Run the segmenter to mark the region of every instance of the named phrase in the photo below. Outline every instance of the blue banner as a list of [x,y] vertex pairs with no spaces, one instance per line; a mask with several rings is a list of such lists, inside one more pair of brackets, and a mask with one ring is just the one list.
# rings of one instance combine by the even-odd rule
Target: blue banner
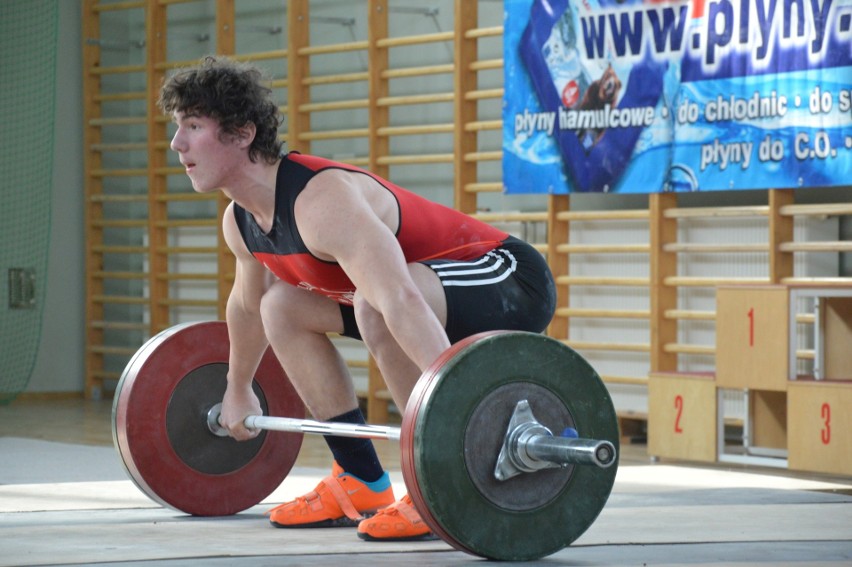
[[504,39],[503,180],[507,193],[617,192],[621,193],[778,188],[848,185],[852,176],[852,0],[698,0],[683,2],[660,0],[505,0]]

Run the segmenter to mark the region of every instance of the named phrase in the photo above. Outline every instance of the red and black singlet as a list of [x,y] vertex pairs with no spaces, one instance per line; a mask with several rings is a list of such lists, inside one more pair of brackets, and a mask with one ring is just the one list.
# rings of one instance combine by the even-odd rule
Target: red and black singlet
[[477,258],[498,247],[509,234],[448,207],[430,201],[362,169],[322,158],[291,152],[282,158],[277,174],[274,222],[268,234],[262,231],[250,214],[234,202],[234,212],[237,225],[249,251],[282,281],[325,295],[342,304],[351,304],[356,288],[337,263],[318,259],[309,252],[298,231],[294,217],[294,205],[297,197],[313,177],[321,171],[335,168],[370,176],[395,196],[399,210],[399,226],[396,236],[408,263],[440,258],[461,261]]

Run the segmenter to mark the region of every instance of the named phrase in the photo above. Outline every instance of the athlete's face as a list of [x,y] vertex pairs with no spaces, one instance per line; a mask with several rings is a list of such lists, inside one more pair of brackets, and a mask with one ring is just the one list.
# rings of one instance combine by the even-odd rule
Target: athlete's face
[[171,149],[177,152],[195,191],[201,193],[211,192],[226,185],[229,173],[233,172],[243,153],[237,140],[229,136],[221,136],[220,128],[217,121],[208,117],[175,111],[173,118],[178,127],[170,144]]

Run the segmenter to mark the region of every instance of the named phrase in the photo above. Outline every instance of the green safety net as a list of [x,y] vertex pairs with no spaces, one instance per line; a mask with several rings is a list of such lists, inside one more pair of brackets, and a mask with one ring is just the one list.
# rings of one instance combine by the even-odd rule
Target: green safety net
[[8,403],[24,390],[31,376],[40,344],[50,231],[54,127],[57,37],[58,33],[58,0],[1,0],[0,5],[0,121],[3,131],[0,141],[0,260],[0,404]]

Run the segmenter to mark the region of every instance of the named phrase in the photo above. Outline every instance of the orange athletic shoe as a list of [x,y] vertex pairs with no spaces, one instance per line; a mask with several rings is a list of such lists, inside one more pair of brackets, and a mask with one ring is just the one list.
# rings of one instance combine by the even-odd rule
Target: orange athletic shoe
[[335,461],[332,474],[321,481],[313,491],[292,501],[276,506],[267,512],[273,525],[282,528],[353,527],[366,517],[393,503],[395,498],[387,472],[381,479],[373,483],[367,483],[344,471]]
[[414,507],[410,497],[406,494],[402,499],[381,510],[371,517],[360,522],[358,526],[358,538],[369,541],[418,541],[439,539],[430,530]]

